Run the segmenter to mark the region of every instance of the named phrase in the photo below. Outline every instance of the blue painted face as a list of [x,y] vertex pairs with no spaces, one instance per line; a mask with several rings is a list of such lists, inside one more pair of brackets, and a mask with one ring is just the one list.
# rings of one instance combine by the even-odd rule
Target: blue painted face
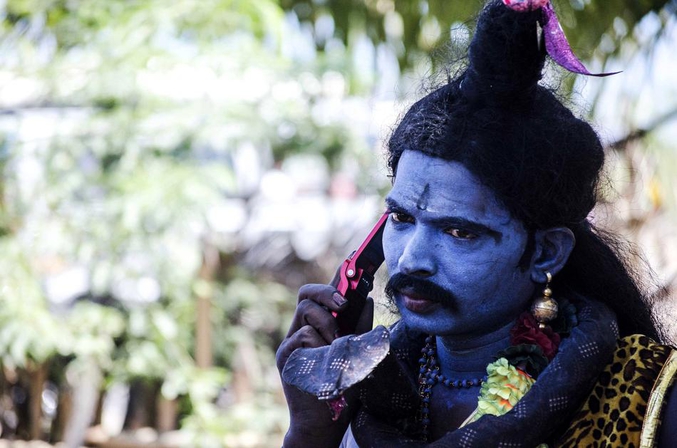
[[520,222],[513,218],[507,209],[497,201],[495,195],[461,164],[432,157],[416,151],[406,150],[400,159],[394,185],[385,202],[392,212],[385,229],[383,242],[386,263],[392,280],[407,276],[411,281],[401,282],[392,295],[404,321],[410,328],[432,334],[456,337],[480,337],[504,327],[514,321],[530,305],[535,286],[530,277],[533,266],[520,267],[520,261],[525,251],[529,235]]

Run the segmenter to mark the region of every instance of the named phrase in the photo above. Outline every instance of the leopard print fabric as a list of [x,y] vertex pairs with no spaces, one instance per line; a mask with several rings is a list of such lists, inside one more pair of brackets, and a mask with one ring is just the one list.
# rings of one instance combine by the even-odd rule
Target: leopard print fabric
[[555,445],[559,447],[620,447],[631,448],[640,446],[640,437],[650,395],[663,366],[671,352],[672,348],[655,343],[650,338],[640,335],[631,335],[620,340],[612,363],[606,367],[586,402],[574,417],[571,424]]

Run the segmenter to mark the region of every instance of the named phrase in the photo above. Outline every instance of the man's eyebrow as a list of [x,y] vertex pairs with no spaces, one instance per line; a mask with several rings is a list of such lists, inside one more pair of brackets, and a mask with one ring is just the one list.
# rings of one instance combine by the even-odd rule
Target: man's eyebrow
[[[444,217],[431,218],[430,222],[439,227],[444,228],[451,228],[458,227],[473,233],[487,235],[494,239],[496,242],[500,242],[503,236],[501,232],[497,231],[486,225],[465,218],[452,216],[442,216]],[[406,211],[406,208],[402,207],[396,200],[391,197],[386,197],[385,202],[388,210],[393,211]]]
[[385,198],[386,208],[389,210],[402,210],[405,209],[401,206],[399,204],[396,200],[389,196]]

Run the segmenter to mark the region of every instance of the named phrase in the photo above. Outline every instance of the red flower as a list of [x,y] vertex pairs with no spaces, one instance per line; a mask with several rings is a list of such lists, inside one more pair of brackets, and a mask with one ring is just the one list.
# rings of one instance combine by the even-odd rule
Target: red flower
[[524,312],[518,319],[516,324],[511,330],[511,345],[528,344],[533,344],[539,346],[548,360],[552,360],[557,352],[560,341],[560,335],[556,333],[549,327],[540,330],[538,323],[530,312]]

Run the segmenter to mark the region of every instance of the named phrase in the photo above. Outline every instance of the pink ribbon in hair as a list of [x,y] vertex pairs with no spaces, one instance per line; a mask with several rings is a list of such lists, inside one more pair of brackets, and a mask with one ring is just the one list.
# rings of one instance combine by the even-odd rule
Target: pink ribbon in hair
[[502,0],[505,5],[518,12],[531,11],[539,9],[543,12],[540,22],[544,32],[544,36],[546,51],[554,61],[564,68],[572,72],[585,75],[602,77],[615,74],[620,72],[594,74],[588,71],[578,58],[574,54],[561,26],[552,5],[549,0]]

